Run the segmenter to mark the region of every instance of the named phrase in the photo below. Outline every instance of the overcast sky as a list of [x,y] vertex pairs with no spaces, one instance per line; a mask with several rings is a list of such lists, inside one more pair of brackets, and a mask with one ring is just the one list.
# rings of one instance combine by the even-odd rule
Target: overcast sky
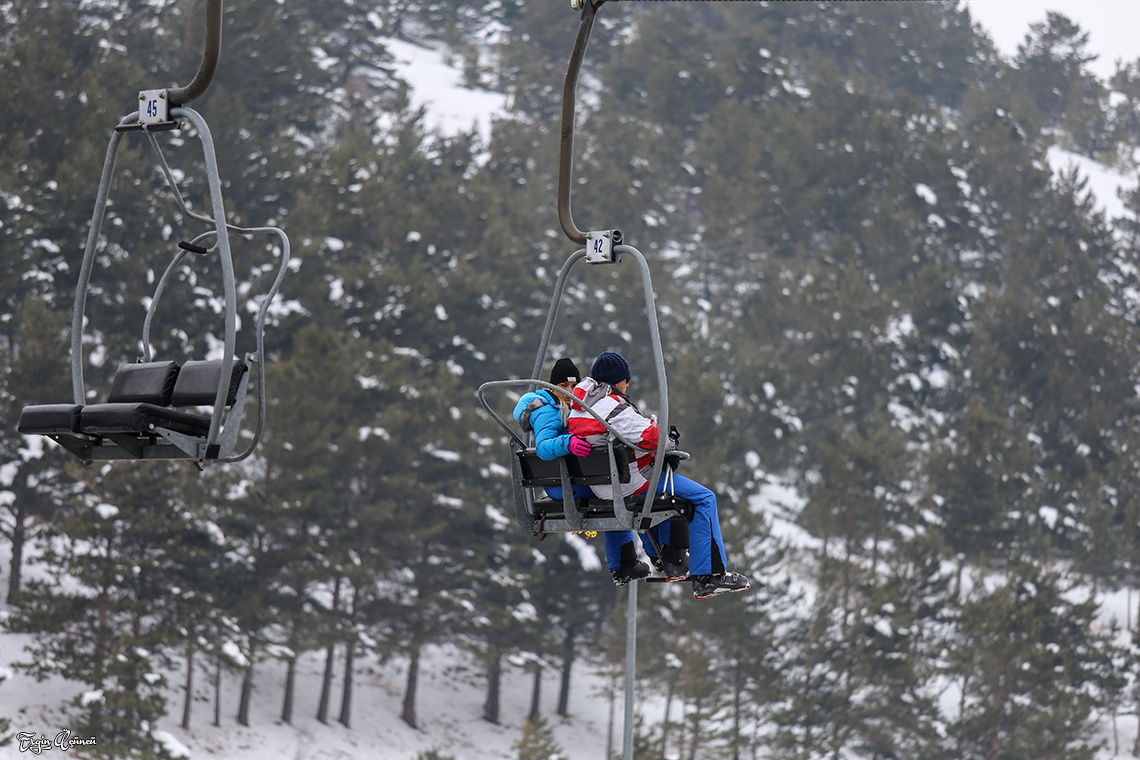
[[1074,21],[1090,35],[1089,48],[1100,57],[1090,66],[1100,79],[1107,80],[1115,69],[1115,62],[1119,59],[1130,62],[1140,58],[1140,0],[967,0],[972,17],[987,29],[997,46],[1004,54],[1012,56],[1028,31],[1029,24],[1042,21],[1050,10],[1060,12]]

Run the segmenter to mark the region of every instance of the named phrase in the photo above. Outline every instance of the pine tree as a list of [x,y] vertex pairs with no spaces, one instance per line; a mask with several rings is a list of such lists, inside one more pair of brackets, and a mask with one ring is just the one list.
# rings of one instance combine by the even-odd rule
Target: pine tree
[[1019,46],[1015,61],[1023,75],[1023,79],[1049,126],[1064,126],[1067,133],[1081,147],[1096,151],[1109,147],[1104,140],[1104,110],[1101,105],[1103,87],[1089,71],[1087,65],[1098,57],[1088,50],[1089,34],[1065,15],[1049,10],[1044,21],[1031,23],[1029,33]]
[[965,637],[949,656],[950,675],[961,683],[960,712],[946,739],[947,750],[958,756],[1001,756],[1009,752],[1043,758],[1093,758],[1100,743],[1092,738],[1093,716],[1124,684],[1112,668],[1115,631],[1096,630],[1091,624],[1098,608],[1093,598],[1074,599],[1066,595],[1072,583],[1058,572],[1027,561],[1014,569],[1006,583],[990,592],[980,585],[962,607],[961,630]]
[[565,760],[565,756],[562,750],[554,740],[553,733],[545,719],[540,716],[528,721],[523,727],[522,734],[518,740],[511,746],[516,753],[515,760]]
[[28,582],[8,628],[36,634],[26,652],[31,659],[17,665],[39,679],[63,673],[88,687],[74,702],[80,713],[77,735],[98,737],[99,744],[91,750],[106,758],[134,751],[145,757],[164,756],[149,733],[151,725],[165,713],[163,659],[178,637],[180,620],[175,612],[183,595],[195,592],[179,588],[184,537],[190,528],[179,505],[177,479],[168,476],[165,463],[156,463],[150,479],[125,478],[122,470],[108,469],[87,481],[87,491],[61,507],[53,523],[61,535],[41,555],[48,579]]
[[[48,527],[55,504],[66,500],[74,490],[74,482],[68,473],[69,455],[43,437],[22,437],[10,425],[2,437],[4,460],[15,465],[15,472],[8,476],[4,485],[11,497],[1,507],[10,517],[0,531],[12,543],[6,599],[15,603],[22,588],[24,555],[30,541]],[[3,393],[0,398],[7,420],[17,420],[24,406],[40,403],[55,403],[71,399],[63,314],[51,310],[45,303],[28,299],[23,303],[9,324],[10,331],[3,356]]]

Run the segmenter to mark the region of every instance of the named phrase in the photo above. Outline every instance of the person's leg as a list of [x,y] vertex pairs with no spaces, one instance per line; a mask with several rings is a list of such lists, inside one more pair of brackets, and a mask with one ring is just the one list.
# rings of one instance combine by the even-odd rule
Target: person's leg
[[657,559],[658,553],[649,534],[655,538],[659,544],[663,544],[667,541],[661,537],[660,526],[655,526],[647,532],[639,532],[638,534],[644,550],[647,556],[652,560]]
[[622,564],[624,546],[628,545],[630,549],[625,550],[626,554],[633,550],[633,531],[608,531],[604,534],[604,543],[607,566],[611,572],[619,569]]
[[[725,573],[726,559],[720,527],[715,494],[703,485],[674,472],[672,493],[694,503],[694,517],[690,524],[690,544],[689,571],[691,575],[709,575]],[[658,488],[658,492],[664,491],[665,479],[663,475]]]

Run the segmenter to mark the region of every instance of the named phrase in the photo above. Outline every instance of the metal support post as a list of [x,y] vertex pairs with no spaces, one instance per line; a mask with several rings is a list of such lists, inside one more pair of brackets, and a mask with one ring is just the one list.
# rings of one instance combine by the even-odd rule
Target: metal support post
[[629,584],[627,618],[626,668],[625,681],[625,707],[623,731],[623,760],[633,760],[634,704],[634,696],[636,661],[637,602],[639,582],[634,581]]

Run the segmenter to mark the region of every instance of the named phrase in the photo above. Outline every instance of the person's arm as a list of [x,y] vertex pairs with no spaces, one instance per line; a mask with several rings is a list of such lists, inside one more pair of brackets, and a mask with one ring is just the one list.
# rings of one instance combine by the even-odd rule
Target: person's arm
[[632,405],[627,405],[615,416],[610,421],[610,425],[619,433],[639,448],[648,451],[655,451],[657,447],[660,433],[653,420],[640,414]]
[[552,460],[570,453],[570,435],[562,421],[559,407],[547,404],[531,412],[531,422],[535,435],[535,445],[538,456],[544,460]]

